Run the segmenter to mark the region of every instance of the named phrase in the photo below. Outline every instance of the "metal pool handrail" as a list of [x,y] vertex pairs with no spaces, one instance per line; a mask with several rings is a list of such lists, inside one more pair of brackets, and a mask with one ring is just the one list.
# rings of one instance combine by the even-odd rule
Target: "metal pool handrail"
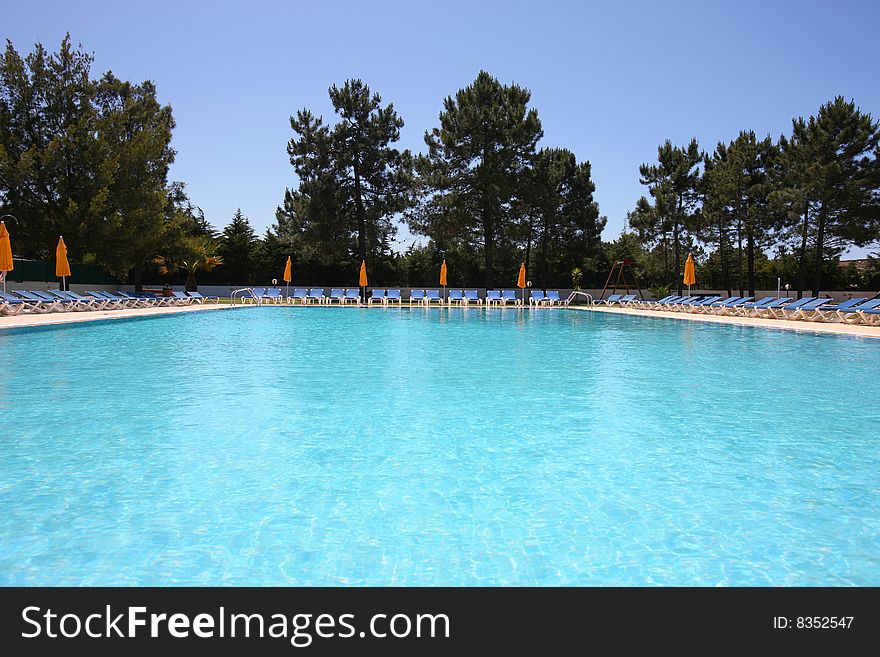
[[586,298],[589,305],[593,305],[594,303],[593,296],[589,293],[581,291],[572,291],[568,297],[565,301],[565,305],[570,305],[571,301],[578,295],[582,296]]
[[244,295],[243,293],[248,292],[252,298],[254,298],[257,305],[261,305],[262,299],[254,297],[253,293],[253,289],[248,287],[249,288],[243,288],[237,289],[231,292],[230,299],[230,305],[236,305],[236,294],[241,293],[242,292],[242,296],[238,298],[243,301]]

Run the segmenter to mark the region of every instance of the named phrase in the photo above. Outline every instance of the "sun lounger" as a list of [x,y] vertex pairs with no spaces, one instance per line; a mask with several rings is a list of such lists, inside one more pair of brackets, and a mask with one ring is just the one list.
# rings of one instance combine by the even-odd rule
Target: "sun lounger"
[[267,289],[263,297],[263,303],[272,303],[276,305],[284,303],[284,294],[282,289],[277,287]]
[[324,290],[323,288],[310,288],[308,296],[308,301],[317,303],[322,305],[325,301]]
[[544,292],[541,290],[532,290],[528,300],[529,306],[536,306],[543,305],[547,302]]
[[109,300],[116,308],[122,309],[138,307],[141,305],[138,301],[119,295],[114,294],[108,291],[100,291],[86,290],[87,294],[96,298]]
[[837,304],[824,304],[814,309],[811,315],[800,317],[807,321],[820,321],[827,322],[836,319],[842,320],[845,312],[858,306],[867,300],[867,298],[851,298]]
[[111,294],[113,294],[127,298],[134,302],[134,307],[139,307],[143,308],[154,307],[158,305],[157,301],[155,299],[151,299],[136,293],[118,290]]
[[777,300],[777,297],[768,296],[756,301],[754,301],[742,304],[736,304],[731,307],[733,311],[725,314],[731,314],[739,316],[748,316],[748,314],[754,310],[758,310],[771,303]]
[[372,305],[376,302],[381,303],[383,306],[385,303],[385,289],[371,289],[371,295],[368,299],[368,305]]
[[440,295],[439,290],[435,289],[429,289],[425,291],[425,297],[424,301],[425,305],[429,306],[433,302],[437,302],[441,307],[443,304],[443,299]]
[[178,305],[190,305],[195,303],[195,299],[186,295],[183,291],[172,291],[172,296],[176,301]]
[[798,300],[793,300],[787,297],[784,297],[772,302],[761,308],[753,310],[751,314],[754,317],[759,317],[767,319],[774,318],[778,319],[784,317],[783,308],[787,308],[794,310],[814,299],[808,296]]
[[868,324],[873,323],[876,319],[876,315],[875,311],[880,308],[880,298],[876,298],[865,302],[853,308],[839,310],[838,314],[841,320],[847,324]]
[[515,290],[503,290],[502,292],[501,301],[503,306],[507,306],[507,302],[512,302],[514,306],[518,306],[523,305],[521,301],[517,296]]
[[297,288],[293,290],[293,294],[288,298],[288,302],[294,304],[298,301],[302,304],[308,303],[308,290],[304,288]]
[[360,304],[360,292],[359,288],[346,288],[345,295],[342,301],[343,304],[347,303],[351,301],[355,304]]
[[64,309],[64,304],[59,299],[50,299],[48,300],[33,292],[21,290],[13,290],[13,293],[22,299],[36,305],[34,309],[40,312],[52,312]]
[[486,297],[486,306],[495,305],[502,305],[503,303],[500,290],[487,290]]
[[816,310],[818,308],[833,300],[829,298],[815,298],[795,308],[789,306],[781,308],[782,318],[790,320],[809,319]]
[[49,312],[42,308],[43,303],[28,301],[8,293],[4,293],[0,290],[0,311],[7,315],[17,315],[23,312]]
[[420,305],[424,303],[425,294],[424,290],[418,289],[414,289],[410,291],[409,304],[411,306],[415,304]]
[[711,304],[722,300],[723,296],[713,295],[715,296],[710,296],[699,299],[685,308],[686,312],[696,313],[700,313],[702,309],[711,305]]
[[113,303],[107,299],[101,299],[90,296],[84,296],[71,291],[57,291],[61,294],[72,300],[79,302],[83,309],[92,310],[101,310],[105,309]]
[[196,291],[186,292],[190,297],[194,299],[196,303],[202,304],[208,301],[212,301],[215,303],[219,303],[221,297],[217,296],[205,296],[200,293]]
[[391,304],[396,302],[400,306],[402,303],[401,289],[388,289],[386,295],[386,303],[390,305]]
[[332,288],[329,296],[327,300],[328,304],[331,304],[335,301],[340,304],[344,304],[345,290],[342,288]]
[[451,307],[454,304],[463,305],[464,301],[463,291],[459,289],[450,289],[448,292],[448,302]]
[[464,304],[468,306],[471,302],[478,305],[482,305],[482,301],[479,296],[477,290],[472,289],[470,290],[464,290]]
[[545,297],[547,302],[549,306],[558,305],[562,305],[563,301],[558,290],[548,290]]

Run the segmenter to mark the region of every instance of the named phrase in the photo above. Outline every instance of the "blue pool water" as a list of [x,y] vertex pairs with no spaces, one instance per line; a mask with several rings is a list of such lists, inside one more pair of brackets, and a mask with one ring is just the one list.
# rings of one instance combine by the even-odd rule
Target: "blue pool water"
[[0,585],[230,585],[880,585],[880,341],[572,311],[251,308],[38,331],[0,333]]

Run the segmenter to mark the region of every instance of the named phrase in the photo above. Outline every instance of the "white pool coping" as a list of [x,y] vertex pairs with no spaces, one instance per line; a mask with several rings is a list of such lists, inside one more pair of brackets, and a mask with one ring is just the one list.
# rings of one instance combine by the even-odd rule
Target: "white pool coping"
[[880,326],[853,325],[840,323],[809,322],[801,320],[771,319],[731,316],[724,316],[696,313],[639,309],[627,307],[583,306],[573,306],[569,308],[590,312],[617,314],[670,319],[742,326],[746,326],[826,334],[844,335],[856,337],[880,338]]
[[234,307],[227,304],[204,303],[194,305],[147,308],[135,308],[108,310],[99,310],[52,312],[42,314],[30,312],[12,316],[0,316],[0,330],[17,328],[64,325],[96,321],[104,321],[135,318],[154,317],[187,313],[221,310],[228,310]]

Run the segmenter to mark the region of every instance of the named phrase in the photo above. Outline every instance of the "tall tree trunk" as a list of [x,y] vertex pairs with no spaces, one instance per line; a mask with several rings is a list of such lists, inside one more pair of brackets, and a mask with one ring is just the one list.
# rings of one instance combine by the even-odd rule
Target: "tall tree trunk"
[[134,267],[133,272],[133,276],[135,292],[142,292],[143,288],[142,280],[143,270],[143,265],[139,264]]
[[547,256],[549,236],[549,231],[548,222],[545,220],[542,227],[540,260],[540,272],[541,290],[547,290]]
[[730,283],[729,268],[727,260],[726,247],[726,233],[724,229],[724,216],[723,211],[719,215],[719,257],[721,261],[722,285],[727,291],[728,297],[732,296],[732,289]]
[[824,246],[825,232],[827,216],[824,201],[820,207],[818,216],[817,235],[815,248],[814,273],[813,296],[818,297],[821,291],[823,262],[824,258]]
[[356,214],[358,225],[358,235],[359,259],[365,262],[367,254],[367,245],[366,224],[365,209],[363,203],[360,178],[358,153],[355,153],[355,161],[353,169]]
[[743,272],[743,228],[741,204],[738,203],[737,208],[737,239],[738,243],[737,252],[738,280],[738,285],[740,296],[745,296],[745,292]]
[[493,288],[494,248],[494,238],[491,212],[488,199],[484,194],[484,201],[482,211],[482,222],[484,241],[485,273],[485,280],[487,289]]
[[530,218],[528,224],[528,232],[526,248],[525,257],[525,263],[527,272],[531,266],[530,259],[531,243],[533,232],[533,220],[534,219]]
[[187,292],[193,292],[197,291],[197,285],[195,273],[194,271],[188,269],[187,272],[186,283],[185,288]]
[[683,283],[681,264],[680,241],[680,223],[683,201],[683,197],[680,193],[678,196],[678,203],[676,215],[673,224],[673,239],[674,263],[678,286],[678,292],[681,296]]
[[798,260],[797,287],[797,299],[801,299],[803,295],[803,290],[806,286],[806,260],[808,239],[809,201],[805,201],[801,237],[801,243]]
[[745,220],[746,230],[747,256],[747,275],[749,291],[749,295],[755,296],[755,249],[754,220],[750,211],[750,206],[748,202],[746,204],[746,216]]
[[664,263],[664,279],[667,284],[670,278],[669,271],[668,243],[668,236],[666,231],[664,230],[662,234],[662,240],[661,240]]

